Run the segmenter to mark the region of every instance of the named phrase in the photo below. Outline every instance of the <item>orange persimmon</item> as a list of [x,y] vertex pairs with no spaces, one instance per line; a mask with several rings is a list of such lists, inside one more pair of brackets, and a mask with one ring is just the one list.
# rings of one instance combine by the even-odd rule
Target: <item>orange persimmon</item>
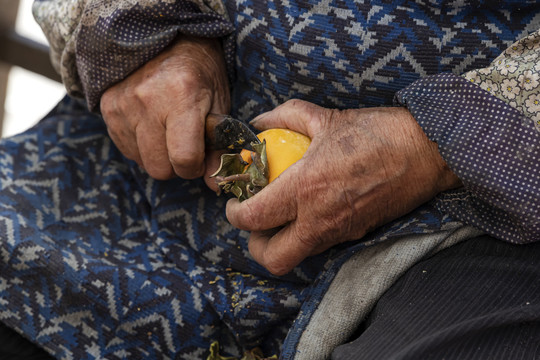
[[[269,182],[271,182],[290,166],[300,159],[307,150],[311,142],[310,138],[302,134],[288,129],[275,128],[263,131],[257,135],[261,141],[266,140],[266,154],[268,162],[269,178]],[[251,156],[252,152],[244,149],[240,154],[243,160],[249,164],[251,163]]]

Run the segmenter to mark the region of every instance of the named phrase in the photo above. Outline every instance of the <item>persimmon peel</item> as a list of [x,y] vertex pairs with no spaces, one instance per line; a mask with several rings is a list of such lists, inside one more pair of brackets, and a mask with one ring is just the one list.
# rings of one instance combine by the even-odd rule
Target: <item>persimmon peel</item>
[[268,129],[257,135],[262,142],[261,144],[252,144],[255,151],[244,150],[240,153],[222,155],[219,169],[213,174],[220,189],[225,192],[231,192],[241,201],[249,198],[257,193],[303,156],[311,142],[310,138],[302,134],[286,129]]

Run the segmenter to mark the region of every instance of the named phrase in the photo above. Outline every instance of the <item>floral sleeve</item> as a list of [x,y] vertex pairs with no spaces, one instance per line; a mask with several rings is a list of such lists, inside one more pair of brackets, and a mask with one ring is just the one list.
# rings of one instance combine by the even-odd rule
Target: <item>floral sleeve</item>
[[461,76],[450,74],[439,74],[419,80],[396,94],[396,102],[407,107],[431,140],[437,143],[442,157],[465,185],[462,189],[441,194],[437,199],[439,209],[459,220],[477,227],[498,238],[515,243],[526,243],[540,240],[540,30],[515,43],[493,61],[489,67],[469,72]]
[[48,41],[50,48],[50,55],[53,66],[60,75],[65,86],[69,94],[82,97],[82,87],[78,78],[76,70],[75,57],[75,40],[79,27],[78,27],[85,3],[83,0],[73,1],[65,1],[35,1],[33,5],[33,11],[35,19],[41,27]]
[[228,20],[222,0],[35,0],[33,7],[34,16],[42,28],[51,46],[51,56],[53,65],[60,74],[68,92],[72,96],[85,97],[91,110],[96,110],[102,93],[110,86],[126,77],[133,71],[158,54],[180,34],[207,37],[223,37],[233,32],[233,26]]
[[515,43],[511,46],[494,61],[490,67],[483,69],[475,70],[464,74],[464,77],[523,113],[533,121],[537,129],[540,131],[540,30]]

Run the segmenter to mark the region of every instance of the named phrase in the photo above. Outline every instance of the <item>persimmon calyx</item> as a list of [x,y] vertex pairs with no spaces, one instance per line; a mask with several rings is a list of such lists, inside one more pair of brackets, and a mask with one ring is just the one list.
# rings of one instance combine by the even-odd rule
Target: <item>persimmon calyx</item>
[[216,172],[210,176],[215,178],[219,188],[218,194],[222,191],[226,193],[232,192],[240,201],[245,200],[256,194],[266,186],[269,182],[268,160],[266,154],[266,140],[259,144],[251,143],[255,151],[251,154],[252,162],[249,164],[243,160],[241,154],[222,154],[220,166]]

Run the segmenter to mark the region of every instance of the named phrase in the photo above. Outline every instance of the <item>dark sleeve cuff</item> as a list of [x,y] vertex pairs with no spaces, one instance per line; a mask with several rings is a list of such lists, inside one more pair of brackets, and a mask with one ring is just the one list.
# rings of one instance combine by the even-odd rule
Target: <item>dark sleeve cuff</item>
[[83,23],[76,42],[76,57],[77,68],[89,108],[93,111],[97,111],[101,96],[106,89],[125,78],[132,72],[156,56],[181,34],[210,38],[214,38],[226,36],[234,31],[233,25],[226,19],[218,14],[202,12],[193,2],[186,0],[178,0],[173,3],[159,2],[151,6],[136,5],[128,9],[119,9],[90,23]]
[[535,128],[533,121],[511,106],[463,78],[452,74],[439,74],[419,80],[396,94],[395,102],[400,105],[406,106],[430,139],[437,143],[442,157],[464,184],[464,188],[442,194],[437,198],[439,209],[464,222],[475,226],[500,239],[516,243],[540,241],[540,134]]

